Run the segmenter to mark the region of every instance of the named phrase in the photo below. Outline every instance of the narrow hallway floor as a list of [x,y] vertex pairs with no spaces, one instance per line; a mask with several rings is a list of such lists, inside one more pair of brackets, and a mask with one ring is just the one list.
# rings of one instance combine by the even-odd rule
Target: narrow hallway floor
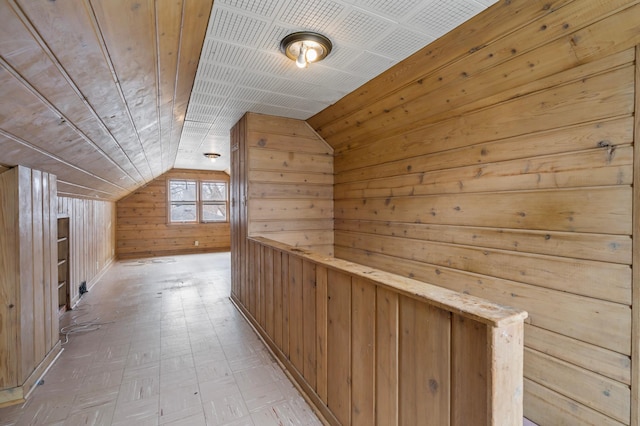
[[230,279],[230,254],[226,252],[123,261],[115,263],[74,309],[61,316],[61,327],[68,326],[73,330],[79,329],[73,323],[83,325],[85,331],[62,336],[64,351],[25,404],[0,409],[0,426],[9,425],[183,425],[188,426],[211,425],[322,425],[315,414],[291,383],[249,325],[229,301]]

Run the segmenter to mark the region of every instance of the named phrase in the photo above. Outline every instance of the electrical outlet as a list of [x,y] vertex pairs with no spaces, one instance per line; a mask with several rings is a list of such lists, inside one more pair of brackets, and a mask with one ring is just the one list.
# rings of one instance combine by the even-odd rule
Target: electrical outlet
[[199,241],[197,240],[195,240],[194,243],[195,246],[199,246]]

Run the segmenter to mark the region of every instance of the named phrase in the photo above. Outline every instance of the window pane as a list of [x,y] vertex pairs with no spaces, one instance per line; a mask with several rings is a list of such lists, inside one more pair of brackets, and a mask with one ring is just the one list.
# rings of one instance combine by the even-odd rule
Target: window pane
[[169,185],[170,189],[170,200],[174,202],[177,201],[196,201],[196,181],[175,180],[171,180]]
[[197,215],[197,209],[195,203],[172,203],[170,211],[171,222],[195,222]]
[[227,196],[226,183],[222,182],[202,182],[201,192],[201,196],[203,201],[226,201]]
[[226,202],[221,204],[203,204],[202,209],[202,222],[221,221],[226,221]]

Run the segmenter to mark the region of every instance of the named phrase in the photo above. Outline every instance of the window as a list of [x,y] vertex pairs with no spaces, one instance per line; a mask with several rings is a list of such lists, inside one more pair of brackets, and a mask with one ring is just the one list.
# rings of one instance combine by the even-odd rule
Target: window
[[201,182],[200,190],[201,198],[201,222],[222,222],[227,221],[227,207],[226,203],[227,197],[227,185],[223,182]]
[[227,184],[224,182],[185,180],[173,179],[169,181],[169,219],[170,223],[226,222],[228,209],[227,202]]

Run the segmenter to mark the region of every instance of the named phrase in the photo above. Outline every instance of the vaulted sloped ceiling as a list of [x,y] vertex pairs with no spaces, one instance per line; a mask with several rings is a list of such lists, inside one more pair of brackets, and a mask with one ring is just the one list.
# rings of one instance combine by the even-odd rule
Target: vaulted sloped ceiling
[[[225,170],[229,168],[229,129],[247,111],[303,119],[307,119],[495,2],[489,0],[214,0],[159,0],[0,0],[0,171],[18,164],[57,174],[59,194],[116,201],[173,167],[197,169]],[[301,70],[279,52],[279,42],[286,34],[303,30],[321,31],[334,42],[334,51],[322,62]],[[223,156],[213,165],[201,155],[207,151],[219,151]]]
[[175,160],[187,106],[212,5],[212,0],[162,0],[156,1],[104,0],[1,0],[0,8],[0,164],[11,166],[20,164],[57,174],[59,193],[95,198],[115,200],[172,168]]

